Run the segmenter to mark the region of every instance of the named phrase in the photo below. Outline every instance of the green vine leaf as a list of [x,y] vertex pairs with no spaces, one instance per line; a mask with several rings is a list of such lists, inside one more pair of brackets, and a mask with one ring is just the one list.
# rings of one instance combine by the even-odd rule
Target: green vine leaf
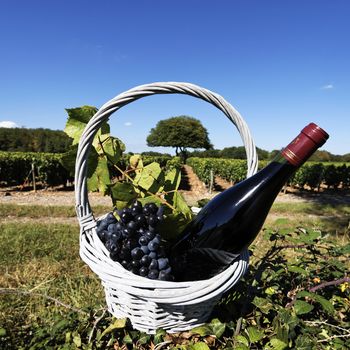
[[114,184],[109,186],[109,188],[111,195],[113,203],[113,205],[117,207],[117,209],[121,209],[127,205],[129,205],[132,201],[136,199],[138,195],[133,186],[132,183],[126,182],[117,182]]
[[310,312],[314,309],[314,306],[306,302],[301,300],[297,300],[294,304],[294,308],[297,315],[306,314]]
[[155,162],[153,162],[146,166],[141,169],[141,171],[137,173],[133,181],[136,186],[140,187],[145,190],[154,193],[161,192],[163,188],[164,177],[164,173],[161,168],[159,164]]
[[[69,136],[73,139],[73,145],[79,143],[82,134],[87,124],[92,117],[97,111],[97,107],[87,106],[80,107],[67,109],[68,117],[64,131]],[[111,132],[107,123],[103,123],[101,130],[98,134],[105,134]]]

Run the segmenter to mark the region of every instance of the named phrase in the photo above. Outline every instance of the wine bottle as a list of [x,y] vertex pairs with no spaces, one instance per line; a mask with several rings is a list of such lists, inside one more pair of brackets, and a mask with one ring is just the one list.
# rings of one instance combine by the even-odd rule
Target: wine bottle
[[321,146],[328,140],[328,134],[314,123],[309,123],[291,143],[287,146],[264,168],[252,176],[217,195],[205,205],[194,219],[184,230],[180,237],[170,249],[171,259],[175,280],[180,281],[198,280],[210,278],[222,271],[237,258],[242,251],[250,245],[258,234],[276,197],[286,182],[303,163]]

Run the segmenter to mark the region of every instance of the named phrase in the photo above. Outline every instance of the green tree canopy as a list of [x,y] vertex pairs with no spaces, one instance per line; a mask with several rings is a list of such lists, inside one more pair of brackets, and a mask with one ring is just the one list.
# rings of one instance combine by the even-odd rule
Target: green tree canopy
[[147,146],[155,146],[174,147],[177,155],[181,152],[182,154],[186,153],[186,148],[198,148],[211,149],[212,145],[210,142],[206,128],[202,125],[200,121],[192,117],[186,116],[179,116],[159,121],[154,129],[152,128],[147,138]]

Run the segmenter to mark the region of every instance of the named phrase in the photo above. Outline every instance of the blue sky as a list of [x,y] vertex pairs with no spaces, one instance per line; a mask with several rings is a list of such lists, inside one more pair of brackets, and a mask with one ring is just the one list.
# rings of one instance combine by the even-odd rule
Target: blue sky
[[[323,148],[335,154],[350,153],[350,2],[345,0],[271,1],[255,0],[226,0],[128,1],[34,0],[28,1],[0,0],[0,121],[11,121],[20,126],[63,129],[67,116],[64,109],[88,104],[99,107],[114,96],[137,85],[159,81],[184,81],[193,83],[219,93],[240,112],[248,124],[257,146],[269,150],[278,149],[286,145],[309,122],[314,121],[330,133],[330,138]],[[161,119],[184,114],[200,119],[209,132],[210,139],[216,148],[242,145],[236,130],[219,111],[206,103],[187,96],[168,95],[144,98],[122,109],[111,117],[112,134],[121,138],[126,143],[128,151],[150,150],[145,141],[150,129]]]

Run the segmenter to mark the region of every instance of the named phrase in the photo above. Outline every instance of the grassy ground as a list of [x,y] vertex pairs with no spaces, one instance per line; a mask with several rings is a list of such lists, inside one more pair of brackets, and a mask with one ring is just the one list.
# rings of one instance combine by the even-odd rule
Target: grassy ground
[[[74,207],[55,206],[51,207],[2,204],[0,208],[0,261],[0,329],[17,329],[18,334],[24,337],[31,335],[27,332],[33,324],[51,322],[54,317],[64,320],[69,317],[69,312],[78,309],[81,314],[91,310],[100,310],[105,306],[103,291],[98,279],[80,259],[79,254],[79,229],[76,222],[66,220],[75,216]],[[348,240],[350,209],[347,205],[338,205],[299,203],[277,203],[273,207],[264,227],[279,230],[293,231],[298,226],[317,228],[334,236],[334,242]],[[110,208],[98,207],[94,210],[98,215],[107,212]],[[57,222],[50,222],[52,217],[59,218]],[[25,217],[27,221],[20,221]],[[260,243],[258,238],[256,245]]]

